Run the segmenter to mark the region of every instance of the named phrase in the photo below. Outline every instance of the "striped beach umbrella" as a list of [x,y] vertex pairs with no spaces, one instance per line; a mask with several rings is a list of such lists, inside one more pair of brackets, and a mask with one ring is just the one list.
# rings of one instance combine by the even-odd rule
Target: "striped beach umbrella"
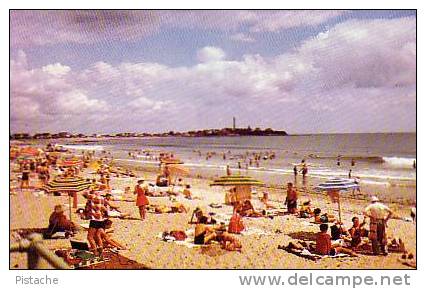
[[323,183],[321,183],[315,187],[315,190],[319,191],[323,191],[327,192],[332,201],[338,203],[339,219],[340,223],[341,221],[341,215],[340,192],[343,191],[347,191],[351,189],[359,189],[359,184],[355,183],[355,181],[347,179],[337,178],[332,178]]
[[73,208],[77,207],[77,193],[84,191],[90,188],[91,184],[90,182],[81,177],[70,177],[58,176],[43,187],[44,190],[48,193],[53,193],[57,192],[62,193],[60,192],[68,193],[69,197],[69,207],[70,221],[71,219],[71,194],[74,200]]
[[211,186],[260,186],[264,185],[264,183],[249,176],[230,175],[232,176],[223,176],[219,178],[214,180],[210,185]]
[[251,199],[251,186],[260,186],[264,185],[264,183],[249,176],[231,175],[227,175],[214,180],[209,186],[233,186],[233,189],[226,193],[225,198],[225,203],[232,203],[236,201],[241,201]]
[[46,184],[44,188],[48,193],[61,192],[66,192],[70,193],[79,192],[83,191],[89,188],[91,184],[90,182],[81,177],[67,177],[59,176],[54,179],[47,184]]

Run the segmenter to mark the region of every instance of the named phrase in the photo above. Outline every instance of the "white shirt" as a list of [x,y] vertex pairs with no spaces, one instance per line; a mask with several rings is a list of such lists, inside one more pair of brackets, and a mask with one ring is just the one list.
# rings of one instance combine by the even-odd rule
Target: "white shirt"
[[388,214],[392,212],[389,207],[379,202],[375,202],[366,207],[365,211],[364,211],[366,215],[374,219],[383,219],[387,218]]

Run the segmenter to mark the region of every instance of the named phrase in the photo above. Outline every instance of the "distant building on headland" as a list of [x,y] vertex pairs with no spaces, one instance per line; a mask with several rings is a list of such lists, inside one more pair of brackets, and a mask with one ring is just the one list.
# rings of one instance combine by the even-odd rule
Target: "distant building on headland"
[[179,137],[210,137],[233,136],[284,136],[288,135],[286,131],[278,130],[274,130],[270,128],[263,129],[257,128],[253,129],[249,126],[246,128],[237,128],[235,124],[235,118],[234,120],[232,128],[213,129],[197,130],[182,132],[177,132],[171,131],[164,133],[130,133],[130,132],[110,134],[96,134],[86,135],[81,133],[77,134],[73,134],[66,132],[62,132],[54,134],[48,133],[39,133],[32,135],[25,133],[17,133],[9,135],[11,140],[28,139],[49,139],[72,138],[115,138],[138,137],[168,137],[172,136]]

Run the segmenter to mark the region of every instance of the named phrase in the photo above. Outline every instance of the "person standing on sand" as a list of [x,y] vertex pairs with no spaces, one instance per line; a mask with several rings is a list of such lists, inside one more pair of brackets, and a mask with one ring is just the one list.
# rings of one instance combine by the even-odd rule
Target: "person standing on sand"
[[364,211],[364,215],[370,219],[370,229],[369,238],[372,242],[372,249],[374,255],[378,255],[381,251],[385,256],[388,254],[387,249],[387,238],[386,233],[387,221],[392,217],[393,213],[391,209],[379,201],[379,200],[376,196],[372,196],[371,203]]
[[294,177],[297,177],[298,173],[297,166],[295,165],[293,169]]
[[143,220],[144,220],[146,216],[146,207],[149,203],[148,199],[145,194],[146,194],[146,188],[147,187],[143,186],[144,180],[138,180],[136,187],[135,185],[134,194],[138,195],[137,196],[136,201],[136,205],[139,209],[139,213],[142,221]]
[[30,167],[27,163],[23,165],[21,180],[21,190],[25,188],[27,189],[29,188],[30,176]]
[[285,205],[287,205],[288,212],[292,214],[297,213],[297,206],[298,194],[296,190],[294,189],[293,184],[294,183],[289,182],[287,185],[287,194],[285,202]]
[[232,175],[231,174],[230,166],[228,164],[226,167],[226,175],[228,176]]

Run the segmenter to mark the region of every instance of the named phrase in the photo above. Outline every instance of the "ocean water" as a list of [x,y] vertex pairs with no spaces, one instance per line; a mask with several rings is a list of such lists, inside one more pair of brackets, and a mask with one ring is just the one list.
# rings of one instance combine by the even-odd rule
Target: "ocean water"
[[[171,152],[183,161],[194,172],[211,176],[223,175],[228,164],[234,172],[255,176],[265,181],[276,183],[282,182],[282,176],[293,176],[293,166],[300,163],[303,158],[309,166],[308,176],[320,180],[338,176],[347,178],[350,168],[353,176],[361,177],[361,183],[388,186],[407,184],[415,185],[416,179],[416,171],[413,167],[413,163],[416,159],[416,133],[379,133],[377,134],[331,134],[282,136],[212,137],[195,138],[175,137],[130,138],[99,140],[92,142],[58,141],[58,143],[76,151],[93,150],[100,152],[104,150],[112,152],[115,159],[135,163],[144,166],[157,166],[158,162],[146,155],[146,151],[151,151],[151,155],[160,151]],[[276,153],[274,159],[261,160],[258,165],[253,161],[250,165],[249,158],[253,159],[253,153],[260,153],[262,156],[272,152]],[[205,155],[209,152],[214,154],[207,160]],[[337,158],[340,154],[340,166],[337,165]],[[351,159],[355,159],[355,166],[351,166]],[[129,157],[128,152],[132,152],[136,157]],[[242,169],[238,169],[238,162],[240,162]],[[222,159],[225,152],[226,160]]]

